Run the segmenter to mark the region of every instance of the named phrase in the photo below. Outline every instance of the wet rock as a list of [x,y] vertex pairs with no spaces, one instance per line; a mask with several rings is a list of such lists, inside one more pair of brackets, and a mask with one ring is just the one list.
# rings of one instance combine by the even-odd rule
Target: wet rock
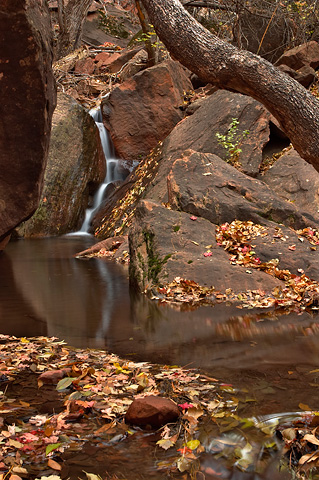
[[138,73],[114,89],[102,105],[103,118],[104,124],[109,131],[116,151],[120,157],[130,161],[139,160],[146,155],[162,140],[168,135],[173,128],[183,117],[183,113],[179,108],[183,101],[184,92],[193,88],[183,68],[176,62],[169,60],[158,65]]
[[88,256],[98,252],[102,249],[109,251],[117,250],[124,242],[127,246],[128,244],[128,237],[126,236],[118,236],[116,237],[111,237],[104,240],[95,244],[91,247],[87,249],[76,254],[75,257],[79,258]]
[[150,426],[154,428],[158,428],[170,422],[176,421],[180,414],[180,411],[177,405],[171,400],[163,397],[153,396],[149,396],[135,399],[129,407],[125,416],[125,421],[128,423],[139,426]]
[[307,212],[317,219],[319,218],[319,174],[314,167],[301,158],[293,148],[277,160],[275,163],[261,178],[264,182],[268,184],[273,191],[286,200],[290,202],[299,209]]
[[[191,219],[189,214],[168,209],[158,204],[143,199],[137,208],[134,222],[129,234],[130,254],[130,280],[133,286],[142,291],[151,289],[153,286],[173,281],[175,277],[179,276],[196,282],[203,286],[214,286],[216,290],[224,292],[229,287],[236,293],[251,289],[259,288],[269,292],[281,282],[263,272],[255,270],[247,273],[245,268],[230,263],[229,254],[217,245],[215,237],[216,229],[215,225],[203,218]],[[208,249],[212,252],[212,256],[204,256]]]
[[38,380],[38,386],[40,387],[45,384],[46,385],[56,385],[62,379],[67,376],[71,370],[70,368],[68,369],[54,370],[46,371],[39,375]]
[[249,175],[257,176],[262,159],[262,150],[269,140],[269,121],[270,115],[260,103],[247,96],[220,90],[203,100],[198,101],[195,112],[188,110],[192,115],[188,117],[174,129],[164,143],[165,154],[170,155],[175,152],[190,149],[200,152],[213,153],[225,160],[227,156],[227,150],[219,144],[216,134],[226,135],[233,118],[239,119],[235,140],[244,130],[248,130],[249,134],[239,146],[243,150],[239,157],[243,171]]
[[0,53],[1,113],[0,136],[0,166],[1,170],[0,187],[0,242],[21,222],[30,216],[37,208],[43,184],[43,176],[48,153],[52,115],[56,100],[55,84],[51,67],[52,61],[52,32],[49,13],[45,2],[32,2],[22,0],[1,2],[0,11]]
[[105,160],[100,142],[98,130],[91,116],[85,111],[83,107],[70,97],[61,93],[58,97],[58,104],[53,117],[53,123],[49,155],[47,168],[45,172],[44,187],[40,204],[33,217],[18,228],[19,235],[29,237],[65,234],[79,229],[83,221],[85,209],[87,208],[89,195],[92,195],[105,176]]
[[300,210],[292,203],[284,200],[263,182],[252,178],[238,171],[215,155],[188,151],[174,161],[167,179],[168,197],[169,202],[174,209],[178,209],[194,215],[203,217],[215,224],[220,224],[226,222],[231,222],[236,219],[243,221],[249,220],[261,224],[268,224],[269,221],[283,224],[297,228],[304,228],[309,225],[319,226],[319,217],[314,218],[307,210]]

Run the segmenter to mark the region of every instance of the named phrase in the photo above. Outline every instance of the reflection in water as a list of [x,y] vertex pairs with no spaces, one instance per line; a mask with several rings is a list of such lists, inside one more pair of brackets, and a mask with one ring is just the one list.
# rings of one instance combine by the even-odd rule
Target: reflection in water
[[[181,310],[151,301],[144,296],[132,293],[129,289],[126,269],[114,262],[100,259],[82,260],[73,257],[76,253],[88,247],[95,240],[88,236],[69,236],[52,239],[34,239],[11,242],[0,258],[0,333],[22,336],[46,335],[58,337],[77,347],[105,348],[110,351],[132,359],[202,368],[234,385],[242,392],[244,400],[241,409],[241,416],[264,415],[280,412],[297,412],[299,403],[310,403],[314,395],[314,388],[319,382],[319,318],[306,313],[302,315],[291,313],[284,315],[256,312],[223,305]],[[201,468],[205,475],[210,471],[220,472],[223,479],[236,479],[261,478],[253,473],[250,477],[236,469],[232,472],[210,453],[216,448],[216,440],[214,445],[206,445],[206,452],[201,458]],[[262,477],[267,480],[278,478],[277,463],[273,462]],[[128,446],[119,444],[120,456],[127,463]],[[263,421],[274,417],[257,417]],[[133,448],[136,442],[132,442],[128,445]],[[139,469],[141,458],[137,457]]]
[[319,320],[306,313],[302,315],[294,313],[279,316],[238,309],[233,306],[218,305],[183,311],[151,301],[144,296],[134,294],[129,290],[126,269],[114,262],[100,259],[82,260],[72,257],[78,252],[89,246],[94,241],[90,236],[22,240],[10,243],[5,253],[0,256],[1,279],[0,284],[1,332],[21,336],[39,335],[58,336],[74,346],[105,348],[118,354],[132,358],[209,369],[227,368],[263,370],[270,365],[283,366],[303,364],[319,366]]

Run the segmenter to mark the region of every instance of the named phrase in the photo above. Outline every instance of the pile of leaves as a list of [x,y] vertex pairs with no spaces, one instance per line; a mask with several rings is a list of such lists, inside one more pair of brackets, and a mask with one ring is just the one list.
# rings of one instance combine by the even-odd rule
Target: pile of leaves
[[[126,410],[136,396],[155,395],[167,396],[178,404],[181,412],[180,419],[174,424],[164,426],[157,433],[155,448],[163,454],[158,454],[154,466],[161,470],[178,473],[190,472],[200,468],[201,455],[205,452],[225,460],[228,469],[234,466],[244,471],[255,467],[265,457],[260,452],[261,444],[266,457],[279,449],[274,436],[275,424],[269,425],[255,419],[243,417],[239,414],[255,399],[249,397],[248,392],[238,390],[213,378],[201,375],[197,371],[173,366],[160,366],[142,362],[125,361],[104,351],[74,349],[55,338],[18,338],[1,335],[0,359],[2,391],[0,401],[1,410],[0,453],[0,478],[15,480],[22,478],[63,478],[63,468],[66,453],[71,454],[81,451],[85,445],[93,441],[102,443],[105,448],[128,438],[133,442],[135,433],[140,429],[126,424],[124,418]],[[24,389],[16,389],[14,398],[10,393],[21,376],[27,377],[30,385],[33,378],[37,380],[39,390],[28,398]],[[52,398],[56,396],[55,408],[46,413],[39,413],[39,404],[46,403],[44,389]],[[88,478],[94,480],[100,478],[92,472]]]
[[[298,425],[278,426],[278,419],[266,420],[245,415],[254,400],[245,389],[240,390],[193,370],[174,366],[162,366],[141,362],[126,361],[104,351],[87,349],[83,350],[72,348],[55,338],[40,337],[27,339],[1,335],[0,355],[1,381],[3,388],[0,394],[0,479],[19,480],[23,478],[36,478],[58,480],[66,477],[63,473],[66,457],[81,451],[88,444],[103,445],[104,449],[118,444],[125,439],[134,442],[135,436],[141,429],[125,424],[125,413],[134,398],[151,394],[169,397],[180,406],[181,415],[177,423],[165,425],[156,432],[154,467],[161,471],[178,476],[188,471],[192,476],[197,471],[205,472],[205,464],[201,465],[202,455],[211,455],[218,461],[225,478],[234,467],[242,471],[262,471],[271,459],[292,451],[295,459],[285,463],[298,471],[306,464],[314,468],[319,458],[317,432],[315,426],[319,413],[299,415]],[[30,386],[33,380],[38,384],[38,391],[27,396],[26,390],[18,387],[22,375]],[[44,391],[55,400],[55,406],[46,413],[40,412],[47,402]],[[93,472],[85,474],[89,480],[102,480],[101,476]],[[109,478],[107,471],[102,478]]]
[[[214,287],[204,287],[194,281],[176,277],[174,281],[158,288],[153,298],[159,299],[166,302],[188,302],[195,304],[226,302],[238,303],[238,308],[268,308],[272,307],[283,308],[292,308],[297,311],[308,309],[317,310],[319,305],[319,283],[311,279],[300,269],[298,275],[291,273],[288,269],[279,269],[279,259],[275,258],[263,263],[254,250],[253,240],[257,237],[264,237],[269,235],[269,228],[249,221],[236,220],[230,223],[226,223],[216,227],[216,243],[230,254],[230,264],[239,265],[246,269],[247,274],[255,270],[260,270],[279,279],[283,282],[283,286],[275,287],[269,296],[261,290],[251,290],[239,293],[235,293],[229,288],[224,292],[215,291]],[[300,241],[309,240],[311,250],[315,250],[319,244],[319,232],[310,227],[296,231]],[[284,236],[278,226],[274,235],[277,239]],[[214,255],[210,250],[202,255],[207,256]],[[289,250],[295,250],[295,245],[290,245]]]

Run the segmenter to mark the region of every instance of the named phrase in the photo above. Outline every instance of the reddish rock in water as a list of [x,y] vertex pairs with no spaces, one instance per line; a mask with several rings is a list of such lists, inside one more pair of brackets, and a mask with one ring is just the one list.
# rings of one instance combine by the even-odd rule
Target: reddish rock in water
[[148,396],[135,399],[129,407],[125,417],[126,422],[134,425],[145,426],[149,425],[155,428],[159,428],[167,423],[176,421],[180,414],[180,411],[177,405],[171,400],[163,397],[153,396]]
[[56,95],[53,73],[51,68],[52,58],[51,39],[52,31],[46,3],[32,0],[2,0],[0,7],[0,86],[1,92],[0,113],[1,117],[0,130],[0,241],[22,221],[29,217],[37,207],[43,184],[43,176],[48,152],[52,114],[55,105]]

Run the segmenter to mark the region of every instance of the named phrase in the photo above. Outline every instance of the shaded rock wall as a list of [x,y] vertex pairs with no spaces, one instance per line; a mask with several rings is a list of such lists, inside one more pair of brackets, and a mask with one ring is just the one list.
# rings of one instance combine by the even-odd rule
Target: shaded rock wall
[[47,158],[50,134],[51,120],[56,100],[55,84],[51,68],[52,56],[50,17],[45,3],[34,0],[2,0],[0,6],[0,90],[1,94],[0,109],[0,171],[0,242],[22,221],[29,217],[36,209],[39,201],[43,184],[43,176]]
[[105,160],[98,131],[94,121],[84,108],[73,99],[65,94],[59,93],[57,107],[53,115],[52,132],[47,167],[45,173],[44,187],[39,207],[33,216],[18,229],[18,233],[26,237],[35,236],[46,236],[63,234],[78,230],[83,222],[85,210],[88,206],[89,194],[93,195],[94,192],[105,177]]

